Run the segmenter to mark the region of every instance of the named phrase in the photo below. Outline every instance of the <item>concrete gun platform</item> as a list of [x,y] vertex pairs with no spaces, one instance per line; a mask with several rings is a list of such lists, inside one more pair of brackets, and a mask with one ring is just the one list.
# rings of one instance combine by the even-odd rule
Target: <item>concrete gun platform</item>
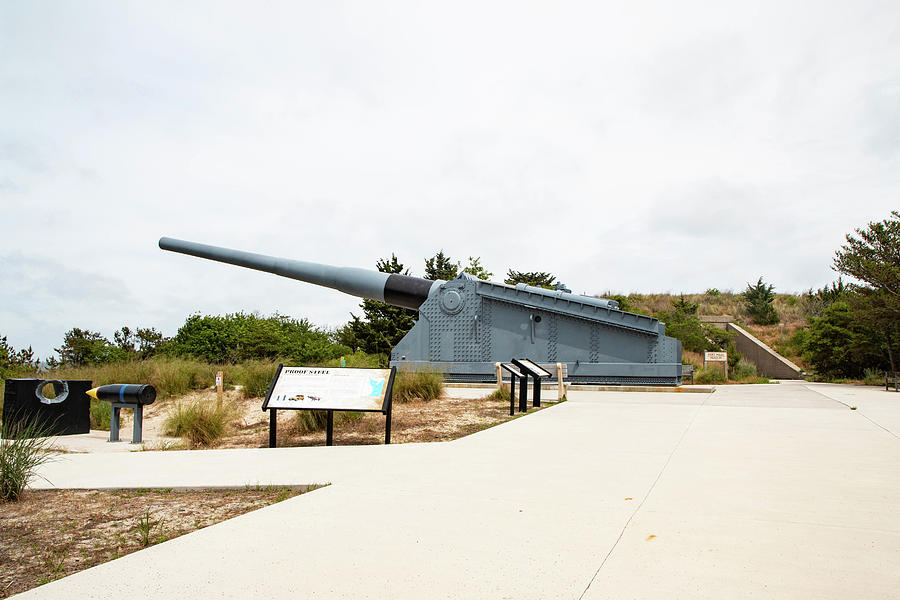
[[152,547],[26,592],[20,598],[250,598],[898,598],[900,585],[900,395],[873,388],[785,382],[777,385],[722,386],[713,394],[572,392],[567,402],[453,442],[387,446],[69,454],[45,466],[42,473],[57,487],[179,487],[332,483],[326,487]]

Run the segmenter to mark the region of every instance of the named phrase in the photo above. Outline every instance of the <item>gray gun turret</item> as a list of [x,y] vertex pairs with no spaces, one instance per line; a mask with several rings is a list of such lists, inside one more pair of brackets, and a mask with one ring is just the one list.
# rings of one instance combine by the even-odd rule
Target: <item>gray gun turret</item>
[[679,384],[681,379],[681,343],[665,334],[665,325],[652,317],[621,311],[616,301],[573,294],[565,290],[550,290],[519,284],[515,286],[479,280],[465,273],[451,281],[433,280],[356,268],[338,267],[263,255],[163,237],[159,241],[159,248],[266,272],[419,311],[419,320],[391,352],[391,365],[418,367],[427,365],[445,372],[452,380],[489,381],[495,377],[494,364],[523,356],[539,363],[566,363],[570,381],[621,384]]

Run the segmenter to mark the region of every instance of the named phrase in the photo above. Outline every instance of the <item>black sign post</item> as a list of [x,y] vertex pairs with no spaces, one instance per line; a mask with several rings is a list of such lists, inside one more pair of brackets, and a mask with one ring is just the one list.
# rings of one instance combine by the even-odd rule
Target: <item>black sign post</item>
[[[518,378],[521,382],[527,378],[516,367],[516,366],[510,363],[501,363],[501,368],[509,372],[510,374],[510,416],[514,416],[515,409],[516,385],[516,379]],[[525,388],[523,388],[522,395],[524,398],[525,394]]]
[[277,409],[298,410],[326,410],[326,446],[333,445],[334,411],[379,412],[386,416],[385,433],[385,445],[390,443],[392,411],[392,390],[396,369],[288,367],[279,364],[262,406],[263,411],[270,410],[269,427],[269,448],[277,447]]
[[[533,387],[533,407],[537,408],[541,406],[541,378],[550,378],[552,374],[535,363],[528,359],[513,359],[512,362],[521,369],[523,373],[532,377],[534,382]],[[524,382],[527,378],[527,375],[523,380]]]

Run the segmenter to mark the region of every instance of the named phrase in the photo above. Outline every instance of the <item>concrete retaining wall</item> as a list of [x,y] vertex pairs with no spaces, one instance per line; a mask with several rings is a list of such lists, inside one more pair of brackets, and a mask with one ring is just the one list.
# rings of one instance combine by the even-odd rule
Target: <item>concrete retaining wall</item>
[[779,379],[801,379],[801,369],[792,362],[778,354],[751,334],[734,323],[727,323],[727,330],[736,333],[735,343],[738,350],[746,360],[756,365],[758,373],[767,377]]

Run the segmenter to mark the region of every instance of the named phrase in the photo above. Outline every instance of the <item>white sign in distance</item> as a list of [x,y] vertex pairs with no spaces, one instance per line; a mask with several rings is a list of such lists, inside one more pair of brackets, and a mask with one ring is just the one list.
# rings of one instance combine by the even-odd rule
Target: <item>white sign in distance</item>
[[712,352],[706,351],[703,359],[707,362],[727,362],[727,352]]
[[384,411],[386,395],[390,384],[391,369],[340,368],[290,367],[283,367],[275,383],[268,400],[262,409],[314,409],[329,410]]

